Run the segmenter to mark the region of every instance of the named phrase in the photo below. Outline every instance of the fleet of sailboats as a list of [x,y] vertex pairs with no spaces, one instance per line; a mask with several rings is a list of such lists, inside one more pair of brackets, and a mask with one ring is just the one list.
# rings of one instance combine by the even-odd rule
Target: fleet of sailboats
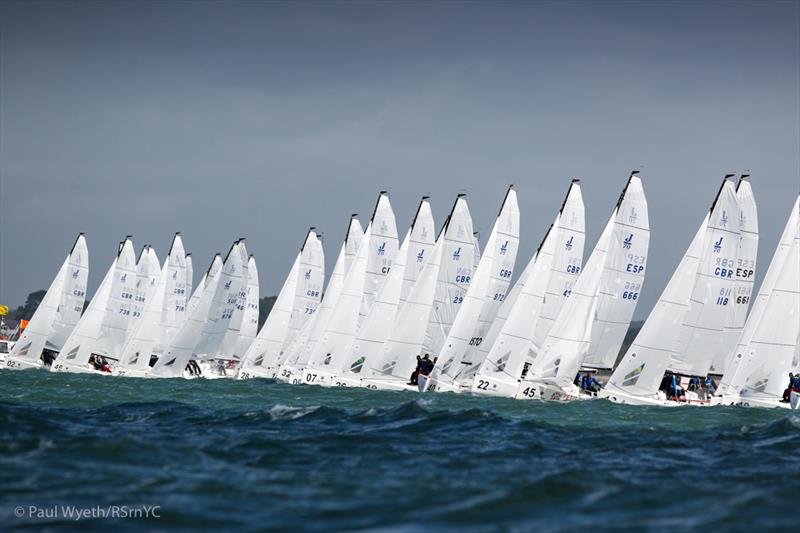
[[[323,239],[314,227],[308,230],[263,326],[259,329],[259,276],[255,257],[249,254],[244,239],[235,240],[224,258],[218,253],[195,287],[192,256],[186,252],[181,234],[176,234],[162,265],[153,246],[143,245],[137,258],[132,237],[124,238],[86,309],[89,258],[85,235],[79,235],[33,316],[3,363],[9,369],[48,367],[51,371],[148,378],[270,378],[294,384],[499,396],[527,400],[562,401],[601,399],[632,405],[727,405],[796,408],[800,402],[800,379],[790,383],[785,376],[800,372],[800,198],[795,202],[757,295],[753,297],[759,239],[757,205],[748,176],[726,175],[708,211],[663,292],[631,344],[621,353],[646,277],[650,235],[648,204],[639,172],[631,173],[592,252],[584,263],[586,225],[581,183],[574,179],[536,251],[517,275],[521,223],[516,188],[508,187],[482,254],[465,194],[459,194],[437,234],[429,197],[423,197],[401,241],[388,192],[381,192],[365,230],[356,215],[351,216],[334,268],[326,284]],[[606,384],[595,375],[609,375]]]

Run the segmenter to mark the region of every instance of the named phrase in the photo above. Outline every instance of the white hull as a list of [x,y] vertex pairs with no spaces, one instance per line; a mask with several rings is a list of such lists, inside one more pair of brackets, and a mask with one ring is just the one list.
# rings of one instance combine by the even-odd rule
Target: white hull
[[597,393],[597,399],[606,399],[615,403],[629,405],[674,407],[681,406],[697,406],[706,407],[719,404],[713,397],[709,400],[700,399],[694,392],[689,391],[685,392],[687,399],[679,401],[668,399],[663,392],[658,391],[655,397],[651,396],[645,396],[633,395],[617,390],[603,389]]
[[148,377],[149,367],[145,370],[135,369],[112,369],[112,376],[121,377],[127,377],[144,378]]
[[582,392],[578,387],[573,385],[566,390],[554,385],[541,383],[525,382],[520,382],[515,399],[528,400],[533,399],[538,400],[568,402],[594,399],[595,396]]
[[425,391],[429,392],[446,393],[444,392],[459,393],[463,392],[462,388],[457,384],[449,383],[440,381],[440,382],[431,383]]
[[43,364],[42,364],[41,360],[31,360],[9,357],[5,359],[4,368],[17,370],[21,370],[35,368],[42,368]]
[[758,408],[769,408],[792,409],[797,409],[800,397],[797,393],[792,393],[792,397],[793,403],[782,402],[776,399],[768,399],[752,398],[737,396],[723,396],[720,398],[715,398],[714,405],[719,405],[743,407]]
[[384,390],[403,391],[418,392],[418,387],[414,385],[410,385],[407,381],[403,380],[381,379],[378,378],[374,379],[363,379],[361,383],[363,387],[374,390]]
[[302,373],[300,377],[302,384],[313,385],[317,385],[327,387],[337,386],[336,382],[337,376],[329,372],[310,368],[306,368]]
[[278,369],[274,367],[264,367],[257,366],[253,367],[249,367],[239,370],[236,374],[236,379],[254,379],[258,378],[267,379],[277,379]]
[[471,388],[471,392],[473,395],[514,398],[519,388],[519,380],[514,382],[483,376],[477,376],[474,381]]

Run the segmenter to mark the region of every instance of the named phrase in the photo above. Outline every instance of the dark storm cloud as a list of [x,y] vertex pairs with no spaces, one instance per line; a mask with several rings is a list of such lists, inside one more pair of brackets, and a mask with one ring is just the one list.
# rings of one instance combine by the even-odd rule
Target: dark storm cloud
[[409,223],[420,194],[431,194],[439,225],[457,192],[466,190],[476,224],[486,238],[508,182],[517,184],[522,212],[521,264],[527,262],[557,210],[571,177],[583,178],[589,236],[587,254],[605,223],[630,169],[642,165],[652,229],[649,275],[637,317],[646,314],[677,263],[726,171],[751,169],[761,222],[760,269],[762,275],[800,183],[799,39],[800,11],[796,2],[608,3],[283,3],[271,2],[4,3],[0,5],[0,302],[16,306],[30,290],[47,286],[77,232],[86,230],[92,259],[91,285],[94,289],[114,255],[116,242],[130,232],[139,244],[154,243],[163,258],[173,231],[182,231],[199,273],[215,251],[225,251],[233,239],[244,235],[259,264],[263,295],[277,292],[309,224],[325,231],[327,261],[331,267],[350,212],[360,212],[365,223],[379,189],[390,188],[401,233]]

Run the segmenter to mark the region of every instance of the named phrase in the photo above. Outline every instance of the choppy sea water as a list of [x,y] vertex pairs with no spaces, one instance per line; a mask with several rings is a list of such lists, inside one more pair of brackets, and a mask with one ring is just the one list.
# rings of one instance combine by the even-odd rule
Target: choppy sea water
[[[557,404],[461,396],[293,386],[265,380],[152,380],[59,374],[36,370],[0,373],[0,529],[78,527],[148,529],[223,527],[242,530],[420,530],[507,531],[609,529],[797,530],[800,495],[800,417],[785,411],[731,408],[646,408],[616,405],[603,401]],[[105,509],[108,515],[75,519],[65,507]],[[155,517],[130,517],[134,510],[158,505]],[[41,517],[42,510],[55,509],[57,516]],[[109,518],[111,506],[118,506],[117,516]]]

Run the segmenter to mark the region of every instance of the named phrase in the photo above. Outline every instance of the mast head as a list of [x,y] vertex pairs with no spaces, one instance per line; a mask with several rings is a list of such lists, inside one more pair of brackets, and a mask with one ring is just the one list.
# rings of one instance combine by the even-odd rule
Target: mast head
[[641,172],[638,170],[632,170],[630,174],[631,177],[636,176]]
[[735,177],[735,173],[729,173],[724,176],[724,179],[730,179]]
[[421,201],[425,201],[430,199],[430,196],[426,195],[423,195],[421,199]]
[[571,181],[571,183],[580,183],[580,178],[573,178]]

